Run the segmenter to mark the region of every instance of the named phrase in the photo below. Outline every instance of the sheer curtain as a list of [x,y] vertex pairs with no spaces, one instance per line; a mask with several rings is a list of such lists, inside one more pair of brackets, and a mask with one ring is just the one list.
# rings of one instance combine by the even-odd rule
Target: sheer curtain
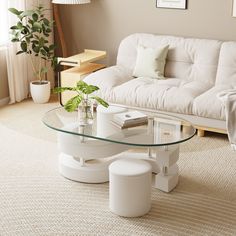
[[16,53],[19,49],[19,45],[15,43],[10,42],[9,28],[17,22],[17,17],[9,12],[8,13],[8,8],[14,7],[19,10],[31,9],[40,3],[43,4],[47,8],[51,6],[50,0],[5,0],[0,0],[0,20],[1,24],[0,29],[0,47],[5,49],[6,55],[7,67],[8,77],[9,91],[10,99],[10,103],[20,102],[21,101],[29,96],[29,82],[34,80],[34,75],[29,61],[27,55],[22,54],[16,56]]

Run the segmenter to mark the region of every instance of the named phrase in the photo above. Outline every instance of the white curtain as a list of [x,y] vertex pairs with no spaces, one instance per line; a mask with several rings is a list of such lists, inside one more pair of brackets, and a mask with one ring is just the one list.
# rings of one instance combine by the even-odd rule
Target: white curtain
[[[9,28],[17,22],[17,17],[8,11],[8,7],[9,8],[13,7],[19,10],[31,9],[40,3],[44,5],[47,8],[51,8],[51,1],[49,0],[4,0],[0,0],[0,20],[1,24],[0,29],[1,27],[0,34],[0,46],[5,48],[6,52],[6,56],[8,77],[9,91],[10,99],[10,103],[20,102],[21,101],[29,96],[29,85],[30,81],[34,80],[34,75],[29,61],[27,55],[22,54],[16,56],[16,53],[19,49],[19,45],[15,43],[11,43],[10,40]],[[53,81],[52,71],[49,72],[50,76],[49,77]]]

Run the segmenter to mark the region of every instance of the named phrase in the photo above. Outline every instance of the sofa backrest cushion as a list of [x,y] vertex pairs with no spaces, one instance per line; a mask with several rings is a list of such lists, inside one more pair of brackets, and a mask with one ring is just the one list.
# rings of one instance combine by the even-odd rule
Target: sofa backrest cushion
[[117,59],[117,64],[125,67],[131,71],[131,74],[134,69],[137,53],[137,49],[138,45],[142,45],[153,48],[165,45],[169,45],[169,50],[168,52],[164,75],[168,78],[176,78],[185,79],[193,81],[195,80],[214,85],[216,78],[216,74],[220,50],[222,42],[217,40],[200,39],[186,38],[181,37],[147,34],[137,33],[129,36],[122,41],[119,48]]
[[222,45],[220,53],[218,68],[216,79],[216,84],[227,84],[231,85],[236,86],[236,42],[224,42]]

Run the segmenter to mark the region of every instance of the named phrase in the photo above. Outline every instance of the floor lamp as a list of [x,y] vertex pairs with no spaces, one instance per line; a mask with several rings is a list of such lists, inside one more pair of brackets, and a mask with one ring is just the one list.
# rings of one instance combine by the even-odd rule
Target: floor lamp
[[89,0],[52,0],[53,6],[54,18],[58,34],[60,42],[62,52],[62,56],[63,58],[68,57],[68,53],[65,41],[64,33],[63,33],[61,21],[60,19],[58,5],[56,4],[84,4],[92,2]]

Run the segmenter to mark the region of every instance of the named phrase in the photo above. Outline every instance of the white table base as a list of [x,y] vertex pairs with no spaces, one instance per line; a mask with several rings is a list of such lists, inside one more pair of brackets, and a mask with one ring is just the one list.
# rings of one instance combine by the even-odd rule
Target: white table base
[[176,163],[179,157],[179,146],[175,145],[162,147],[156,147],[151,149],[151,152],[145,153],[138,152],[136,153],[126,151],[132,146],[130,146],[97,140],[92,139],[85,142],[78,136],[74,136],[70,134],[58,133],[58,145],[61,152],[59,156],[59,172],[65,177],[71,180],[88,183],[101,183],[109,181],[108,166],[114,161],[121,158],[136,158],[148,161],[152,166],[152,172],[156,174],[154,183],[154,187],[166,192],[169,192],[177,186],[178,182],[179,170]]

